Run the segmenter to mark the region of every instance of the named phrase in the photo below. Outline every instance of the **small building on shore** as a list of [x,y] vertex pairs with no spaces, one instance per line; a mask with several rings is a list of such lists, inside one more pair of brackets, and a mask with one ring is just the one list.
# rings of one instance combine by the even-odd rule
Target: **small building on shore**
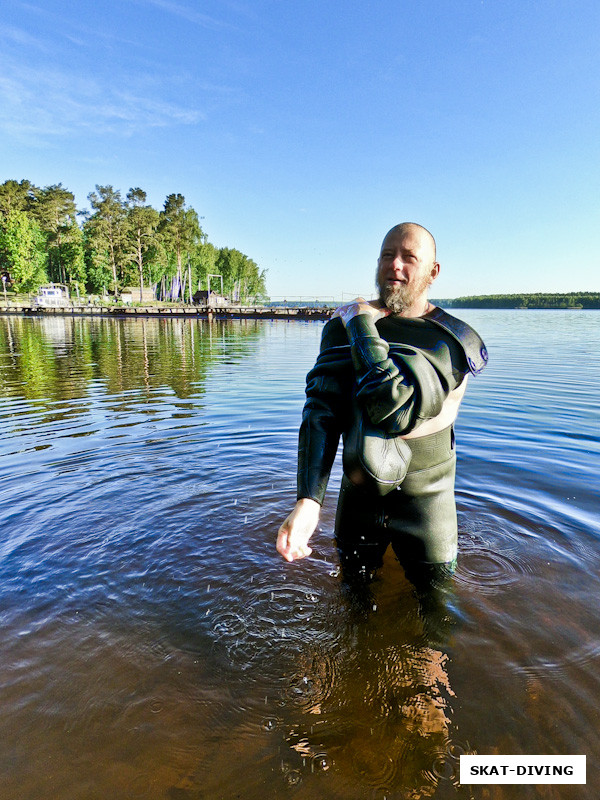
[[124,287],[121,292],[120,297],[121,301],[128,304],[136,302],[147,303],[152,303],[155,299],[155,292],[153,287],[146,287],[142,288],[138,286],[132,287]]
[[228,306],[229,302],[227,298],[211,291],[203,290],[199,290],[192,296],[193,304],[205,306],[212,308],[224,308]]

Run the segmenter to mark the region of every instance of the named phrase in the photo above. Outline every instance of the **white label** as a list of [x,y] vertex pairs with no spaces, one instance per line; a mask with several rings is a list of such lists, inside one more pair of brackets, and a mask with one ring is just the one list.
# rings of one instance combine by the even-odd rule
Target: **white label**
[[504,756],[460,755],[460,784],[586,784],[586,755],[549,756],[545,755],[512,755]]

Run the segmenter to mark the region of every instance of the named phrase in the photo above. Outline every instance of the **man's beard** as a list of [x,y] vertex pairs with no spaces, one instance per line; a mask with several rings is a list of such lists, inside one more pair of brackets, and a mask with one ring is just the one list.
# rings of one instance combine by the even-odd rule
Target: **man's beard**
[[417,277],[413,283],[407,284],[389,284],[385,282],[383,284],[378,281],[378,286],[380,294],[379,298],[383,305],[395,313],[402,313],[411,307],[419,297],[426,292],[431,282],[430,276],[427,274]]

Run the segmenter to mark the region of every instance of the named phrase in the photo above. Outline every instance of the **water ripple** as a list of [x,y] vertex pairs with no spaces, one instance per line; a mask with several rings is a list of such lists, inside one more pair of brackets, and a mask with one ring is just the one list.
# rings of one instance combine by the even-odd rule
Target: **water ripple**
[[391,756],[387,742],[371,735],[367,738],[366,734],[361,740],[359,746],[355,747],[352,757],[352,768],[355,775],[364,784],[373,789],[377,789],[384,793],[391,793],[391,789],[395,782],[402,760],[410,760],[410,746],[408,742],[405,743],[398,757]]
[[273,660],[274,653],[284,651],[289,654],[303,649],[311,628],[311,621],[319,600],[319,592],[302,585],[289,583],[283,585],[261,578],[246,588],[243,609],[236,611],[213,604],[210,613],[210,622],[215,643],[225,649],[232,663],[243,670],[247,670],[257,664],[264,666]]
[[542,657],[534,659],[529,663],[517,666],[515,671],[530,677],[549,677],[567,674],[572,667],[582,667],[600,661],[600,637],[589,641],[571,650],[562,657],[555,659]]
[[521,575],[532,571],[525,559],[510,554],[490,552],[486,547],[471,546],[462,548],[455,578],[458,584],[478,593],[494,593],[518,581]]
[[302,709],[307,713],[320,714],[326,709],[328,700],[332,697],[340,672],[340,653],[323,648],[319,648],[310,658],[302,658],[299,663],[300,668],[289,683],[286,694],[288,701]]

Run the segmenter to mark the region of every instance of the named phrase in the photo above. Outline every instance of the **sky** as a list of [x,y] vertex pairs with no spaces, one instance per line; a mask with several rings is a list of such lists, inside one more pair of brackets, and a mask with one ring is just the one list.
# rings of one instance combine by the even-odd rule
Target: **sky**
[[373,296],[376,261],[383,234],[398,221],[415,221],[430,229],[437,241],[441,272],[432,293],[437,298],[493,293],[600,291],[600,256],[600,4],[593,0],[209,0],[0,0],[0,181],[27,179],[39,186],[63,183],[83,210],[95,185],[111,185],[125,194],[139,185],[157,209],[171,192],[184,194],[212,244],[238,248],[267,271],[267,290],[273,298]]

